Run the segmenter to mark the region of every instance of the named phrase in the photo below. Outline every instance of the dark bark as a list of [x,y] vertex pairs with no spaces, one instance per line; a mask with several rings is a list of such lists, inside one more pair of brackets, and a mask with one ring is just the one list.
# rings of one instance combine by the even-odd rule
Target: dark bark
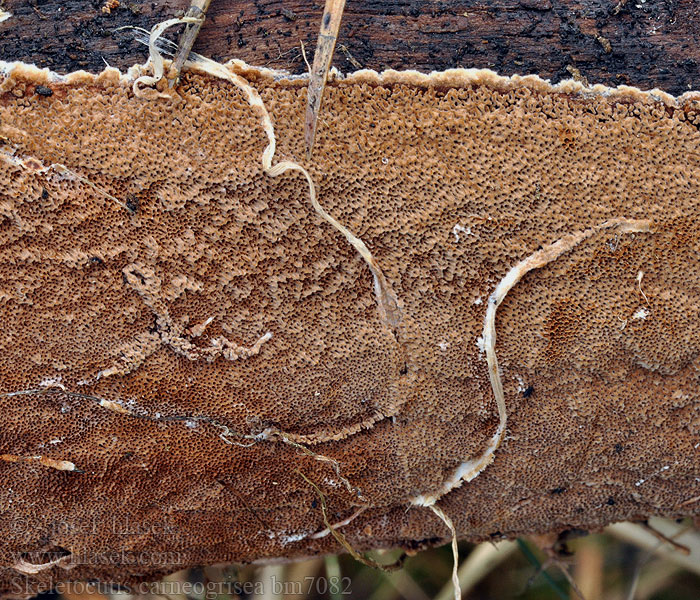
[[[576,70],[591,83],[626,84],[646,89],[658,87],[676,95],[698,87],[697,72],[700,55],[700,5],[694,0],[449,0],[445,1],[400,0],[348,0],[333,64],[343,71],[355,71],[358,65],[378,70],[389,68],[427,71],[458,67],[492,68],[502,74],[535,73],[555,81],[570,77]],[[83,69],[99,72],[107,63],[122,69],[145,58],[145,48],[133,41],[129,31],[114,31],[125,24],[147,28],[186,9],[189,0],[158,1],[124,0],[108,14],[102,8],[108,0],[4,0],[4,8],[14,16],[0,24],[0,57],[5,60],[23,60],[61,72]],[[219,60],[237,57],[251,63],[302,72],[306,70],[300,49],[300,39],[312,54],[323,8],[322,0],[215,0],[194,50]]]

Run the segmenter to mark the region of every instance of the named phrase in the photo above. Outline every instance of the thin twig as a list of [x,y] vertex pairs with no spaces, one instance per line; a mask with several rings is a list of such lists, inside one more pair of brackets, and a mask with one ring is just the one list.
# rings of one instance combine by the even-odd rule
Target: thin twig
[[188,23],[180,38],[177,52],[171,65],[167,77],[171,88],[175,86],[178,82],[182,68],[188,57],[204,21],[206,13],[210,4],[211,0],[192,0],[191,4],[184,17],[198,19],[194,22]]

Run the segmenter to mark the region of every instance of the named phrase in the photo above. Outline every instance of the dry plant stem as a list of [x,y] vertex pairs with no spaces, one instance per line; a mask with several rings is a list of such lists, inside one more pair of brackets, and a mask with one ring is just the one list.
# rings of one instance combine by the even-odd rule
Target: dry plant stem
[[[344,485],[348,492],[364,502],[368,502],[360,489],[354,486],[340,473],[340,464],[334,459],[315,452],[288,438],[286,433],[276,429],[268,429],[258,434],[244,434],[233,431],[226,425],[207,417],[192,415],[175,415],[155,417],[135,412],[118,402],[90,395],[69,391],[63,384],[52,384],[37,388],[0,393],[0,398],[28,395],[42,395],[61,392],[70,397],[92,401],[102,408],[118,414],[125,415],[135,418],[158,422],[179,422],[194,421],[203,423],[220,430],[218,437],[225,443],[242,447],[249,447],[258,442],[274,440],[279,440],[299,450],[313,459],[330,465],[339,481]],[[45,466],[60,470],[67,470],[81,472],[72,462],[54,460],[46,457],[36,456],[25,457],[6,454],[0,455],[0,459],[7,462],[36,461]],[[366,510],[369,506],[365,503],[353,515],[333,526],[335,527],[347,525]],[[322,531],[313,535],[317,537],[323,537],[328,534]],[[248,443],[242,443],[229,438],[248,441]]]
[[[330,524],[326,521],[326,529],[307,536],[312,539],[320,539],[351,523],[369,507],[368,501],[359,488],[353,485],[340,473],[340,464],[334,459],[317,453],[294,441],[290,440],[284,432],[274,429],[268,429],[257,435],[232,432],[229,427],[205,417],[193,416],[170,416],[152,417],[134,412],[120,403],[94,396],[69,391],[61,384],[55,384],[39,388],[0,393],[0,397],[9,397],[27,395],[40,395],[61,392],[70,397],[93,401],[106,410],[130,417],[161,422],[173,421],[177,422],[190,421],[202,422],[221,430],[219,436],[224,443],[245,447],[249,447],[258,442],[277,439],[299,450],[304,454],[316,460],[330,465],[338,479],[350,493],[365,503],[348,517],[334,524]],[[34,462],[56,470],[82,472],[71,461],[57,460],[42,456],[21,456],[2,453],[0,460],[7,462]],[[230,439],[230,437],[251,441],[247,445]]]
[[[502,541],[495,544],[488,542],[482,543],[471,551],[468,556],[462,563],[458,571],[458,578],[462,595],[468,594],[474,587],[514,553],[519,549],[515,541]],[[453,596],[454,585],[447,583],[437,595],[434,600],[450,600]]]
[[334,50],[345,5],[345,0],[327,0],[324,11],[312,68],[310,72],[311,76],[308,88],[307,104],[304,133],[307,151],[307,158],[311,157],[318,121],[318,117],[328,73]]
[[382,565],[371,559],[358,553],[349,543],[343,534],[336,529],[329,521],[327,513],[327,505],[325,496],[318,486],[297,469],[296,471],[315,491],[319,499],[324,523],[330,532],[339,544],[357,561],[367,566],[385,571],[393,571],[401,568],[405,559],[405,555],[402,555],[395,563],[388,565]]
[[170,67],[168,75],[169,85],[172,89],[179,81],[180,73],[183,66],[189,55],[193,45],[198,35],[205,18],[206,12],[212,0],[192,0],[190,7],[184,17],[197,19],[197,22],[187,24],[185,29],[181,36],[177,52]]
[[617,523],[609,526],[604,530],[608,533],[621,540],[634,545],[696,574],[700,575],[700,534],[696,531],[684,529],[683,526],[669,520],[658,518],[651,519],[654,527],[668,537],[673,537],[677,543],[681,543],[690,549],[690,555],[685,555],[677,551],[675,547],[659,540],[657,536],[637,524],[629,522]]
[[[351,515],[347,518],[341,521],[334,523],[332,526],[333,529],[337,529],[345,526],[349,524],[353,521],[365,511],[369,507],[366,505],[362,506]],[[327,528],[323,530],[307,537],[311,539],[319,539],[325,537],[332,532],[330,528]]]
[[31,456],[21,456],[9,454],[0,454],[0,460],[13,463],[15,462],[28,461],[35,462],[47,467],[62,471],[79,471],[74,463],[69,461],[52,459],[43,455]]
[[589,538],[576,548],[576,562],[574,566],[574,577],[581,596],[587,600],[599,600],[603,597],[602,594],[604,574],[604,563],[603,548],[598,540],[598,536]]
[[495,350],[496,340],[496,329],[495,322],[497,309],[511,289],[530,271],[540,268],[553,261],[602,230],[616,228],[622,233],[650,232],[650,222],[646,220],[635,220],[624,218],[615,218],[586,230],[567,235],[555,242],[537,251],[514,266],[499,283],[489,299],[485,319],[483,333],[483,344],[488,365],[490,382],[499,413],[499,425],[483,454],[479,457],[462,463],[436,494],[416,497],[412,502],[417,505],[432,506],[441,497],[461,485],[463,481],[471,481],[481,473],[492,461],[505,433],[507,421],[507,412],[502,382]]
[[320,454],[316,453],[302,445],[289,439],[283,432],[277,431],[271,431],[270,434],[278,436],[285,443],[298,449],[306,455],[311,457],[318,461],[330,464],[333,468],[336,475],[350,493],[357,496],[361,501],[365,502],[369,501],[362,493],[360,489],[352,485],[346,478],[341,475],[339,463],[335,460]]
[[[153,76],[143,75],[137,78],[133,83],[133,91],[135,96],[140,97],[147,97],[141,86],[148,87],[157,85],[164,76],[164,60],[156,46],[157,41],[167,29],[173,26],[181,24],[196,24],[200,19],[189,17],[171,19],[161,22],[152,28],[149,38],[149,60],[152,66],[153,72]],[[155,97],[164,98],[171,98],[169,93],[158,92]]]
[[569,571],[569,567],[556,556],[549,557],[542,565],[541,570],[542,572],[546,571],[552,565],[558,569],[563,574],[570,586],[570,594],[572,598],[578,598],[578,600],[587,600],[581,592],[575,580]]
[[430,509],[442,520],[449,529],[452,537],[451,542],[453,557],[452,581],[455,600],[460,600],[462,595],[461,590],[461,586],[458,574],[459,556],[457,542],[457,535],[455,527],[451,519],[441,508],[436,505],[430,505]]
[[667,535],[651,526],[648,522],[640,521],[639,525],[654,535],[658,539],[662,542],[666,543],[674,547],[678,551],[687,556],[690,555],[691,551],[689,547],[683,545],[677,542]]
[[[223,65],[211,60],[198,56],[193,60],[188,60],[186,64],[197,68],[213,76],[229,81],[243,92],[250,106],[259,112],[268,141],[261,158],[264,172],[271,177],[277,177],[288,171],[297,171],[305,177],[308,183],[310,200],[315,211],[320,216],[335,229],[340,232],[364,259],[373,275],[375,294],[381,320],[394,331],[400,323],[401,313],[397,300],[382,271],[364,242],[324,210],[318,201],[314,184],[308,171],[297,163],[290,161],[283,161],[273,165],[272,161],[276,150],[276,139],[271,119],[268,112],[257,91],[243,78],[233,73]],[[158,39],[168,27],[179,24],[192,22],[191,18],[165,20],[153,28],[149,38],[150,60],[153,66],[153,76],[141,76],[134,81],[133,88],[135,95],[145,97],[141,85],[148,86],[156,84],[162,78],[164,71],[164,60],[156,45]],[[168,98],[168,94],[158,92],[157,97]]]

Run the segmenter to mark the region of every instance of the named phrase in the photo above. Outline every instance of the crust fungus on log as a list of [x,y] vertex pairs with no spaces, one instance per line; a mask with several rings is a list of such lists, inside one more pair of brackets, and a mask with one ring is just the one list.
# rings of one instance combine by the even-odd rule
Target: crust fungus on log
[[[0,400],[1,505],[0,593],[11,596],[55,582],[93,579],[129,583],[190,565],[301,556],[339,550],[325,523],[333,522],[353,548],[426,547],[448,538],[441,512],[464,539],[483,540],[576,528],[593,530],[613,521],[657,515],[697,515],[700,472],[699,299],[700,97],[568,83],[553,86],[536,77],[501,77],[489,71],[455,70],[431,74],[361,71],[329,82],[312,162],[306,162],[303,135],[306,82],[234,61],[228,70],[253,86],[255,95],[196,68],[184,73],[179,88],[168,97],[134,95],[134,83],[143,69],[62,76],[21,64],[3,62],[0,83]],[[278,160],[308,171],[322,207],[368,248],[372,262],[313,209],[303,173],[273,171]],[[381,276],[395,298],[400,319],[388,319],[382,307]],[[262,112],[274,127],[276,159],[265,165],[270,140]]]

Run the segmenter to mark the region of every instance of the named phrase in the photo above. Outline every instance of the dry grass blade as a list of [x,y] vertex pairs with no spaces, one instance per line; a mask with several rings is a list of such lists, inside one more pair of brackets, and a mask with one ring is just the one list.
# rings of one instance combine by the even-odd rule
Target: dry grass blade
[[339,544],[357,561],[367,566],[385,571],[392,571],[402,568],[406,555],[402,555],[395,563],[388,565],[384,565],[380,564],[368,557],[359,554],[349,543],[343,534],[335,529],[328,518],[326,498],[320,488],[300,471],[296,471],[314,490],[318,496],[324,523]]
[[328,72],[333,54],[345,5],[345,0],[327,0],[322,20],[309,83],[305,127],[305,139],[307,151],[307,157],[311,156],[315,137],[319,113]]
[[191,50],[198,35],[205,18],[206,12],[210,4],[211,0],[192,0],[190,7],[184,17],[190,17],[198,20],[187,24],[185,29],[181,36],[178,49],[167,75],[170,87],[174,87],[179,82],[180,73],[185,62],[188,58]]
[[674,547],[678,551],[687,556],[690,554],[690,548],[684,545],[677,542],[669,536],[658,530],[645,521],[640,521],[638,524],[643,528],[654,535],[657,539]]
[[685,555],[672,546],[660,541],[656,535],[637,524],[625,522],[612,525],[606,528],[606,532],[621,540],[653,553],[670,561],[700,576],[700,533],[694,530],[682,531],[685,527],[664,519],[655,518],[650,520],[653,527],[664,535],[685,546],[690,550],[689,554]]
[[581,596],[587,600],[601,600],[603,597],[603,581],[605,576],[604,555],[598,536],[594,536],[582,540],[575,553],[576,560],[573,577],[577,587],[580,591]]
[[[461,589],[461,593],[463,597],[467,594],[480,582],[517,551],[518,547],[515,541],[504,541],[496,544],[485,542],[477,546],[462,563],[457,574]],[[447,583],[434,599],[436,600],[450,600],[453,596],[453,585]]]

